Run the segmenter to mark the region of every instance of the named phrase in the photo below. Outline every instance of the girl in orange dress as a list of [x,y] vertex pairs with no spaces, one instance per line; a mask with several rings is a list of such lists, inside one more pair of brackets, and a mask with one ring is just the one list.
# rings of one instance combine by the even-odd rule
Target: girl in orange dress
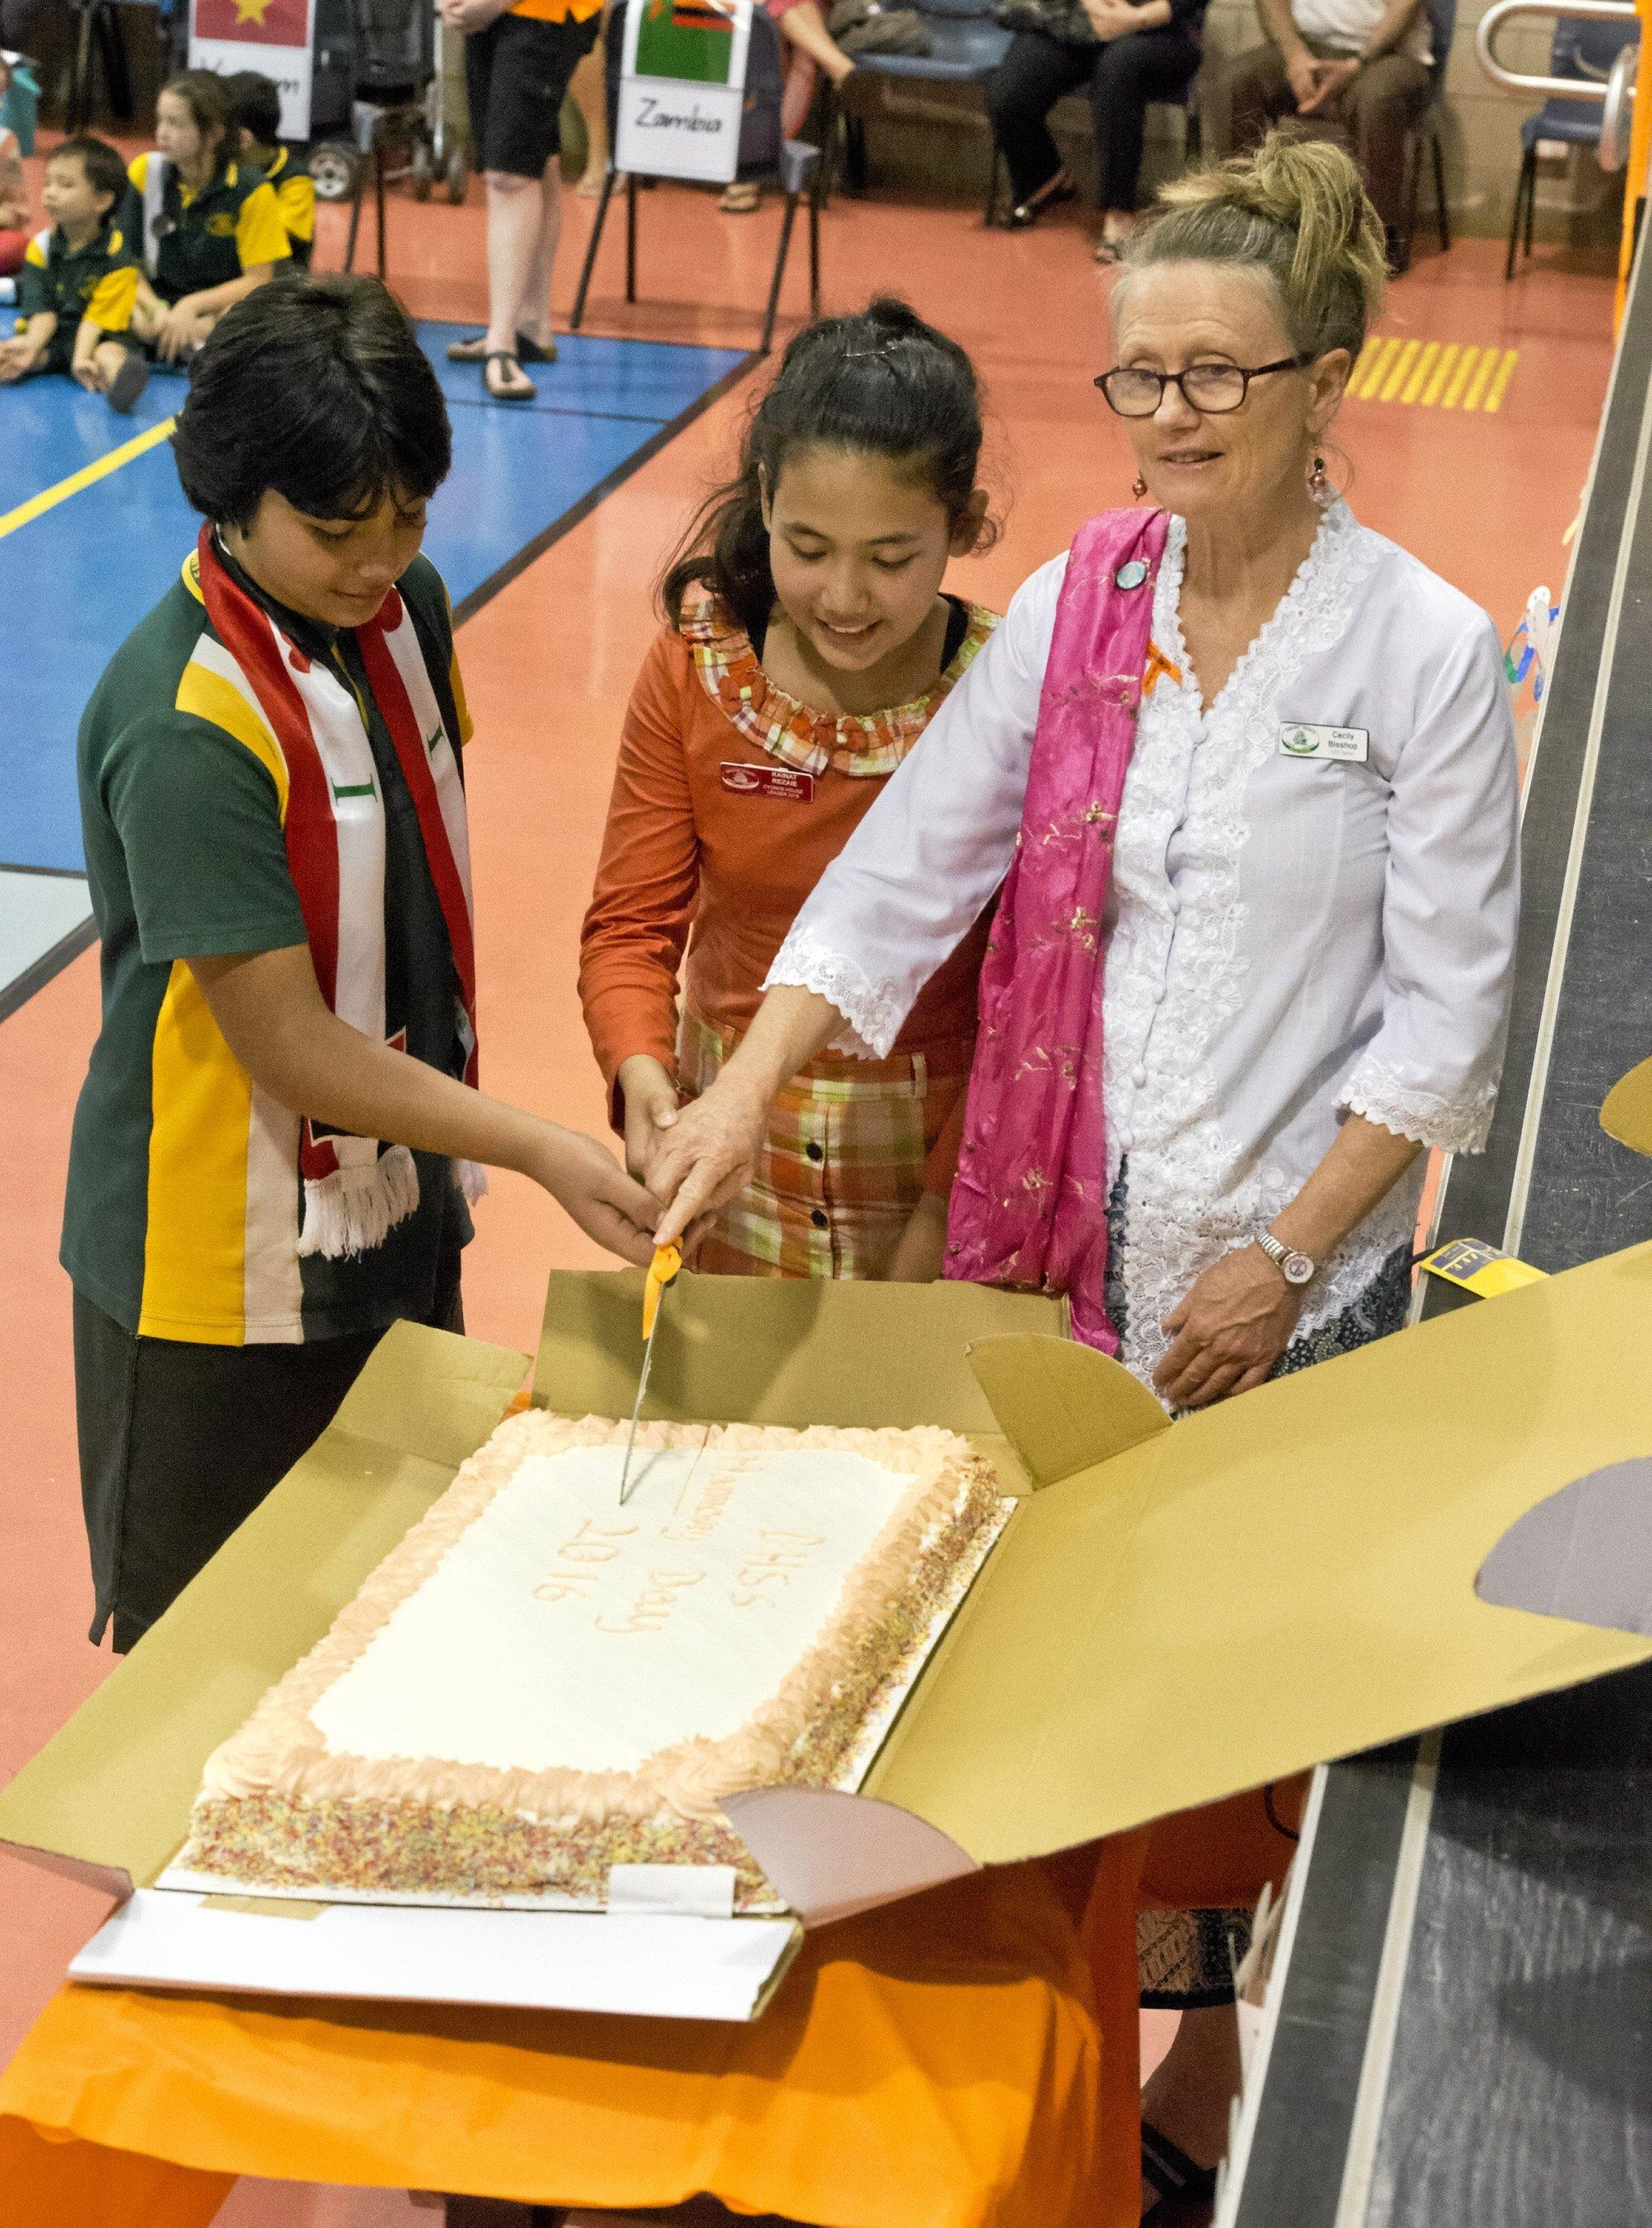
[[[633,1171],[642,1175],[681,1101],[708,1086],[755,1010],[768,968],[796,912],[989,636],[994,615],[942,592],[946,565],[987,539],[987,498],[976,484],[983,432],[976,378],[964,351],[901,304],[880,300],[861,314],[819,322],[796,338],[747,430],[737,477],[707,505],[662,588],[668,624],[650,650],[629,707],[600,864],[582,941],[580,987],[586,1018]],[[775,1110],[762,1168],[701,1242],[698,1266],[727,1274],[937,1277],[947,1197],[957,1162],[956,1116],[972,1054],[985,915],[927,989],[888,1059],[874,1062],[827,1053],[798,1078]]]

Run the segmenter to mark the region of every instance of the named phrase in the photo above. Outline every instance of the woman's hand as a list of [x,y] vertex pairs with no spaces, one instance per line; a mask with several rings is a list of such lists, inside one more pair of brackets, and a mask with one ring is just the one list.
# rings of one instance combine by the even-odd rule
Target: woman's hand
[[1106,43],[1142,27],[1137,10],[1130,0],[1081,0],[1092,29],[1099,42]]
[[681,1109],[672,1127],[659,1139],[650,1174],[650,1188],[664,1206],[656,1236],[660,1245],[682,1240],[696,1220],[708,1214],[744,1189],[754,1175],[764,1144],[770,1100],[741,1086],[726,1070],[702,1096]]
[[1303,1296],[1256,1245],[1246,1245],[1226,1255],[1204,1272],[1164,1323],[1174,1341],[1154,1376],[1154,1387],[1175,1408],[1199,1408],[1262,1383],[1290,1341],[1300,1316]]
[[926,1283],[938,1280],[943,1273],[949,1204],[944,1195],[926,1193],[919,1200],[898,1242],[886,1272],[886,1280]]
[[644,1267],[653,1258],[653,1226],[658,1217],[659,1203],[652,1194],[624,1173],[609,1154],[591,1137],[547,1124],[542,1153],[535,1156],[525,1172],[545,1188],[584,1232],[608,1251]]
[[649,1054],[631,1055],[621,1062],[615,1076],[623,1100],[626,1168],[631,1175],[644,1185],[649,1182],[663,1132],[677,1122],[680,1104],[677,1086],[661,1061]]

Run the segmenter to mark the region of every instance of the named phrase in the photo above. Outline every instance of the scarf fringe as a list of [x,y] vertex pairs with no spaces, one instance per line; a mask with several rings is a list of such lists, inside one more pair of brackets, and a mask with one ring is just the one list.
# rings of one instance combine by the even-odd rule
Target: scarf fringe
[[304,1215],[298,1250],[300,1258],[319,1255],[330,1259],[355,1255],[381,1245],[390,1230],[412,1214],[419,1201],[419,1184],[414,1156],[407,1147],[395,1144],[368,1163],[343,1166],[322,1178],[305,1181]]
[[482,1164],[468,1160],[458,1160],[454,1162],[455,1179],[463,1195],[469,1204],[474,1205],[489,1193],[490,1182],[487,1170]]

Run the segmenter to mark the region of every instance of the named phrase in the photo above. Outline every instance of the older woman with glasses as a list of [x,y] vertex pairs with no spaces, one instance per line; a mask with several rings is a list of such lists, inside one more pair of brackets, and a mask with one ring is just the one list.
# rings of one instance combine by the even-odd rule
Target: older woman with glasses
[[[881,1056],[924,983],[996,898],[960,1164],[951,1201],[946,1275],[1066,1295],[1074,1335],[1119,1357],[1174,1410],[1201,1407],[1398,1328],[1405,1315],[1425,1149],[1475,1150],[1485,1143],[1502,1059],[1516,916],[1516,761],[1497,637],[1485,614],[1405,552],[1360,524],[1328,483],[1326,439],[1384,286],[1384,234],[1348,157],[1330,145],[1272,138],[1251,157],[1181,181],[1129,246],[1111,305],[1117,361],[1097,384],[1129,432],[1146,508],[1102,515],[1021,588],[999,629],[803,908],[771,971],[765,1002],[712,1091],[682,1114],[650,1177],[669,1238],[748,1180],[777,1090],[829,1040]],[[1208,1911],[1153,1933],[1143,1964],[1149,2000],[1202,2007],[1149,2092],[1143,2164],[1156,2186],[1182,2188],[1220,2152],[1233,2038],[1226,1914]]]
[[1075,1335],[1120,1356],[1174,1408],[1197,1407],[1396,1328],[1405,1316],[1425,1148],[1474,1151],[1484,1143],[1499,1072],[1516,911],[1516,762],[1496,635],[1486,615],[1409,554],[1360,524],[1329,485],[1323,449],[1383,287],[1383,235],[1351,163],[1334,147],[1274,138],[1252,157],[1181,180],[1130,248],[1111,303],[1117,362],[1096,382],[1129,432],[1148,509],[1104,515],[1021,589],[997,634],[799,915],[770,976],[771,996],[713,1092],[682,1115],[654,1187],[674,1199],[668,1234],[746,1177],[772,1092],[827,1040],[880,1053],[924,983],[1002,887],[947,1248],[948,1275],[1068,1294]]

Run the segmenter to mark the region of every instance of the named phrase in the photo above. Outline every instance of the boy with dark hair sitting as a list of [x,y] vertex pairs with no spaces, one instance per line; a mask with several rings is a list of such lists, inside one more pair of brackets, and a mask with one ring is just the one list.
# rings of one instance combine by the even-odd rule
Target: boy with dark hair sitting
[[0,382],[12,383],[41,371],[66,373],[90,392],[104,394],[115,411],[129,413],[144,391],[148,367],[128,337],[137,292],[138,270],[113,216],[126,191],[125,168],[118,151],[97,138],[83,135],[62,141],[48,159],[42,202],[53,223],[29,240],[18,280],[16,335],[0,345]]
[[272,189],[287,235],[291,260],[298,268],[308,269],[313,254],[316,199],[313,180],[298,154],[280,142],[281,103],[279,86],[265,74],[246,70],[230,76],[225,82],[239,161],[262,171],[263,181]]

